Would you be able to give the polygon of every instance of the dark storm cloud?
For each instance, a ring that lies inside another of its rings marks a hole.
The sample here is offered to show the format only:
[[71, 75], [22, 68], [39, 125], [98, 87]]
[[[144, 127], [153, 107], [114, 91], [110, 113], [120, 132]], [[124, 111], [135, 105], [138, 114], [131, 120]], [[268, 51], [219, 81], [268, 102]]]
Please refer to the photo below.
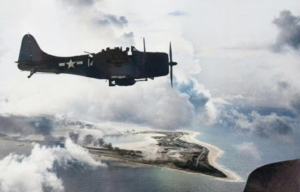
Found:
[[110, 25], [116, 26], [122, 28], [127, 26], [128, 22], [125, 16], [118, 16], [120, 17], [110, 14], [105, 14], [103, 18], [98, 20], [98, 24], [103, 26]]
[[15, 116], [12, 115], [8, 116], [0, 116], [0, 132], [7, 134], [19, 134], [23, 135], [36, 134], [40, 134], [46, 136], [50, 135], [53, 128], [54, 123], [52, 118], [48, 117], [31, 117]]
[[273, 46], [273, 50], [276, 52], [279, 52], [283, 50], [284, 46], [288, 46], [294, 49], [295, 50], [299, 50], [300, 48], [300, 17], [298, 16], [294, 16], [290, 11], [286, 10], [280, 12], [280, 17], [276, 19], [272, 22], [276, 25], [279, 30], [279, 34], [277, 38], [276, 42]]
[[186, 12], [178, 11], [173, 11], [175, 12], [171, 12], [167, 15], [176, 16], [183, 16], [187, 14]]

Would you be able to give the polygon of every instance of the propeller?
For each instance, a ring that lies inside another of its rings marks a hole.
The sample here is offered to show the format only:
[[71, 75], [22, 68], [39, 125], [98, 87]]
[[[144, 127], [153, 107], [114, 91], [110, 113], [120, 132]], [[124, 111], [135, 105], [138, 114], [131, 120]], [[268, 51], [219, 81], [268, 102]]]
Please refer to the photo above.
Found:
[[170, 64], [170, 74], [171, 86], [173, 89], [173, 66], [176, 65], [177, 65], [177, 63], [172, 61], [172, 50], [171, 43], [170, 41], [169, 53], [170, 61], [169, 66]]

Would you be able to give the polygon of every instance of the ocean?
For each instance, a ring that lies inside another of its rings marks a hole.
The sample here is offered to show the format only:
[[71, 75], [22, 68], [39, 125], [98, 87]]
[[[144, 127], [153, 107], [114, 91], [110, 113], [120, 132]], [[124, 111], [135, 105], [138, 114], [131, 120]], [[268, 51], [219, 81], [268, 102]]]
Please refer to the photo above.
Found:
[[91, 170], [80, 168], [57, 169], [57, 173], [60, 178], [62, 178], [64, 185], [66, 191], [79, 192], [85, 191], [96, 192], [100, 191], [105, 192], [155, 192], [159, 191], [166, 192], [182, 191], [187, 192], [206, 192], [232, 192], [243, 191], [244, 186], [244, 182], [229, 182], [198, 174], [194, 174], [158, 167], [152, 167], [148, 166], [135, 168], [131, 167], [108, 165], [107, 169], [103, 167]]

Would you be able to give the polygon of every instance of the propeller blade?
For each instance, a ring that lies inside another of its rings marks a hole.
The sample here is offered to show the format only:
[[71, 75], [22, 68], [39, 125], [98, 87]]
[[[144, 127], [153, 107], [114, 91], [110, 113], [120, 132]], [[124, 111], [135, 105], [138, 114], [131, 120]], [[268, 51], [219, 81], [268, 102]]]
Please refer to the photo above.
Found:
[[170, 74], [171, 84], [172, 89], [173, 87], [173, 66], [171, 64], [170, 69]]
[[145, 39], [144, 37], [143, 40], [144, 52], [146, 52]]
[[172, 63], [172, 52], [171, 43], [170, 41], [169, 53], [170, 59], [170, 63]]
[[172, 56], [172, 52], [171, 41], [170, 43], [169, 50], [170, 64], [170, 74], [171, 86], [173, 89], [173, 65]]

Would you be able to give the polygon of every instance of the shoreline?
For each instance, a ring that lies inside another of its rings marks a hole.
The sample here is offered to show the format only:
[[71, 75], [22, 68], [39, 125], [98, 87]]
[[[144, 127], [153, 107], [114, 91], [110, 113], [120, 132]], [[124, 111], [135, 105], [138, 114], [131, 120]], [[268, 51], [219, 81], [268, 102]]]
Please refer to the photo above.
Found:
[[[220, 158], [224, 153], [224, 151], [217, 147], [211, 144], [203, 142], [195, 138], [202, 133], [186, 130], [178, 130], [173, 132], [179, 132], [188, 133], [188, 135], [184, 135], [179, 139], [181, 139], [187, 142], [192, 143], [198, 144], [205, 147], [209, 150], [208, 158], [209, 164], [226, 174], [227, 178], [216, 178], [219, 179], [228, 181], [237, 182], [242, 181], [241, 177], [236, 174], [236, 173], [221, 165], [216, 162], [218, 158]], [[161, 133], [148, 133], [138, 132], [135, 134], [142, 134], [146, 136], [144, 137], [151, 140], [153, 136], [162, 135]], [[151, 130], [151, 132], [169, 132], [171, 131], [165, 130]], [[135, 148], [138, 149], [143, 149], [143, 147], [141, 148]], [[157, 144], [157, 142], [155, 139], [155, 143]]]
[[211, 144], [200, 141], [197, 139], [196, 138], [197, 136], [201, 134], [202, 133], [191, 131], [182, 131], [188, 133], [189, 133], [188, 138], [184, 138], [189, 142], [196, 143], [205, 147], [208, 148], [209, 152], [210, 152], [208, 156], [208, 160], [210, 164], [218, 169], [227, 175], [228, 178], [219, 178], [217, 179], [227, 180], [235, 182], [242, 181], [241, 177], [237, 175], [234, 171], [232, 171], [225, 167], [221, 165], [216, 162], [218, 158], [220, 158], [224, 153], [224, 151], [217, 147]]

